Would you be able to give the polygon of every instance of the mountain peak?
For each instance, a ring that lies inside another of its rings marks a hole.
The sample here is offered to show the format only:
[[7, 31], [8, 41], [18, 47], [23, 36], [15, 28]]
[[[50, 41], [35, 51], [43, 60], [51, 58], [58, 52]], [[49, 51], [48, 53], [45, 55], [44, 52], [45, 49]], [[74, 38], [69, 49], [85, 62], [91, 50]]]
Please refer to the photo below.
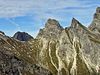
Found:
[[45, 28], [62, 28], [64, 27], [60, 26], [59, 22], [57, 20], [53, 19], [51, 19], [49, 18], [46, 23], [45, 26]]
[[79, 21], [77, 19], [73, 18], [72, 21], [72, 23], [78, 23]]
[[21, 32], [19, 31], [15, 33], [13, 37], [13, 38], [17, 39], [21, 41], [27, 41], [31, 39], [33, 39], [33, 37], [27, 33], [25, 32]]
[[96, 12], [94, 15], [94, 19], [95, 19], [99, 20], [100, 18], [100, 7], [97, 7]]
[[89, 27], [90, 30], [96, 32], [96, 33], [100, 33], [100, 7], [97, 7], [96, 12], [94, 15], [93, 21], [92, 22]]
[[96, 9], [96, 13], [100, 13], [100, 7], [97, 7]]
[[71, 27], [75, 28], [80, 26], [78, 25], [82, 25], [81, 24], [77, 19], [73, 18], [72, 20]]
[[48, 19], [45, 25], [45, 28], [44, 28], [40, 30], [38, 35], [37, 38], [41, 38], [42, 37], [47, 38], [54, 37], [52, 38], [57, 38], [60, 34], [63, 29], [62, 25], [61, 27], [58, 21], [54, 19]]

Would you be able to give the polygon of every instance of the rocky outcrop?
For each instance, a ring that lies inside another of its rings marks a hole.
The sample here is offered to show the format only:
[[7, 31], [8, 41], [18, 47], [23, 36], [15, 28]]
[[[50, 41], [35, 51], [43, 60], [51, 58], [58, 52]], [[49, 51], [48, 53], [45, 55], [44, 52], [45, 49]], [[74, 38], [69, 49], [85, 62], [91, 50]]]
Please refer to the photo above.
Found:
[[27, 41], [31, 39], [33, 39], [33, 37], [27, 33], [23, 32], [16, 32], [13, 37], [13, 38], [17, 39], [21, 41]]
[[45, 28], [41, 29], [40, 30], [40, 31], [36, 38], [37, 39], [45, 38], [50, 39], [50, 38], [53, 39], [51, 38], [55, 39], [53, 38], [57, 39], [59, 36], [59, 35], [63, 29], [62, 25], [61, 27], [59, 23], [59, 22], [53, 19], [48, 19], [47, 23], [45, 24]]

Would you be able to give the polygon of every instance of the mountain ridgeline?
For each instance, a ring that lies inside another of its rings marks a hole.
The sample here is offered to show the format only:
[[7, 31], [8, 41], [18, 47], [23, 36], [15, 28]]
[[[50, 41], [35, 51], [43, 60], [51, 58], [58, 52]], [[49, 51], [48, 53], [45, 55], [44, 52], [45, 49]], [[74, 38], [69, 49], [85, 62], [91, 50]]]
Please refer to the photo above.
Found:
[[14, 37], [10, 37], [6, 36], [3, 32], [0, 32], [0, 75], [99, 75], [100, 73], [100, 7], [97, 7], [96, 12], [94, 15], [93, 20], [89, 27], [86, 27], [74, 18], [72, 20], [71, 26], [69, 27], [64, 28], [60, 25], [58, 21], [53, 19], [48, 19], [46, 23], [44, 28], [39, 31], [38, 35], [34, 38], [28, 34], [19, 32], [14, 35]]

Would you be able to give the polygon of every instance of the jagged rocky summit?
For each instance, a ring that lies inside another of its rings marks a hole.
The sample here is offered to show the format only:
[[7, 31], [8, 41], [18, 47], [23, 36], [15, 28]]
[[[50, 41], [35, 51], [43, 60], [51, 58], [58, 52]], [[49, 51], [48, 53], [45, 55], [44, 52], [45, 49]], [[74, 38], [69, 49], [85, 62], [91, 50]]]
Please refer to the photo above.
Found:
[[[78, 21], [74, 18], [72, 20], [71, 26], [69, 27], [64, 28], [61, 26], [60, 26], [59, 22], [53, 19], [48, 19], [46, 25], [45, 23], [45, 27], [42, 29], [40, 29], [39, 33], [36, 38], [30, 40], [25, 42], [19, 41], [13, 38], [8, 37], [6, 36], [0, 35], [0, 58], [2, 65], [0, 63], [0, 71], [1, 75], [26, 75], [24, 74], [29, 75], [99, 75], [100, 73], [100, 7], [98, 7], [95, 14], [93, 20], [91, 24], [88, 28], [84, 26]], [[12, 65], [10, 66], [6, 66], [8, 65]], [[7, 73], [11, 72], [10, 73], [10, 74]], [[3, 58], [5, 59], [2, 59]], [[34, 67], [35, 66], [37, 67]], [[6, 68], [7, 67], [7, 70]]]

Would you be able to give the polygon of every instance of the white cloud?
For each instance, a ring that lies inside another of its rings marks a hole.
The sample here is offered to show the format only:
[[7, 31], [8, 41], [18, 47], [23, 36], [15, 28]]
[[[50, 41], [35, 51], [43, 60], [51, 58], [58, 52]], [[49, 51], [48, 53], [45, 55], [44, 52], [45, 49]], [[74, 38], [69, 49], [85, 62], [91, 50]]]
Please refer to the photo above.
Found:
[[86, 16], [92, 12], [89, 12], [94, 10], [90, 10], [94, 8], [90, 8], [94, 5], [96, 4], [89, 4], [91, 5], [87, 4], [92, 1], [88, 1], [84, 0], [86, 1], [76, 0], [41, 0], [43, 1], [39, 0], [35, 0], [37, 1], [34, 1], [33, 5], [34, 7], [33, 8], [33, 12], [32, 13], [34, 16], [34, 18], [39, 19], [37, 20], [52, 18], [56, 19], [60, 21], [65, 21], [67, 18], [68, 14], [74, 17], [77, 16]]
[[34, 0], [33, 2], [34, 8], [39, 9], [58, 9], [72, 6], [74, 7], [80, 5], [80, 3], [76, 0]]
[[24, 15], [28, 13], [33, 7], [33, 1], [31, 0], [0, 0], [0, 18], [4, 18], [15, 17]]
[[38, 13], [41, 12], [45, 13], [47, 11], [51, 11], [49, 10], [55, 11], [55, 10], [64, 8], [69, 7], [80, 7], [82, 5], [81, 1], [77, 0], [0, 0], [0, 18], [13, 17], [22, 16], [27, 14], [31, 12], [32, 13], [40, 14]]

